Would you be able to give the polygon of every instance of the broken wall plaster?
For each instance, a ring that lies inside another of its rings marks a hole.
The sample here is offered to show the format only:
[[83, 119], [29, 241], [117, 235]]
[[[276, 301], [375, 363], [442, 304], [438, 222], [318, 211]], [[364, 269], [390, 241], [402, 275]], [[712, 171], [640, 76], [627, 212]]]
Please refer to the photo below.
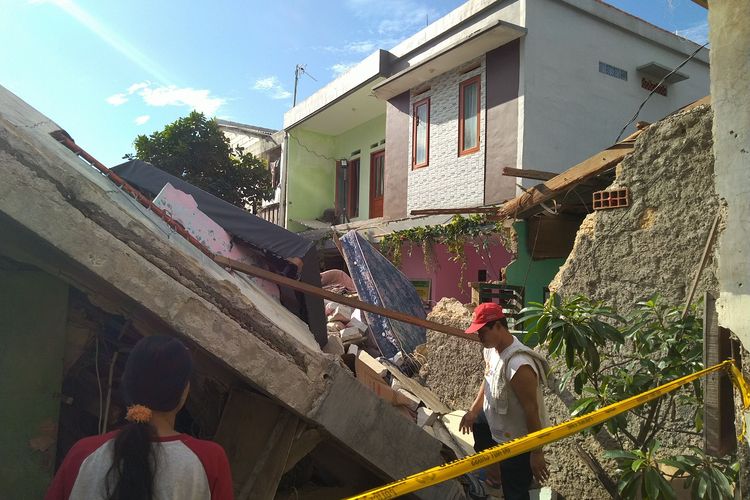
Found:
[[[707, 236], [720, 203], [713, 187], [713, 164], [711, 128], [712, 116], [710, 107], [704, 106], [670, 117], [649, 127], [637, 140], [634, 151], [622, 161], [614, 185], [631, 189], [631, 207], [591, 214], [585, 220], [578, 233], [573, 251], [550, 285], [550, 289], [568, 297], [581, 294], [614, 306], [621, 313], [628, 313], [637, 302], [659, 292], [665, 304], [681, 305], [685, 300], [699, 264]], [[717, 291], [716, 262], [712, 251], [700, 280], [696, 297], [701, 297], [704, 291]]]

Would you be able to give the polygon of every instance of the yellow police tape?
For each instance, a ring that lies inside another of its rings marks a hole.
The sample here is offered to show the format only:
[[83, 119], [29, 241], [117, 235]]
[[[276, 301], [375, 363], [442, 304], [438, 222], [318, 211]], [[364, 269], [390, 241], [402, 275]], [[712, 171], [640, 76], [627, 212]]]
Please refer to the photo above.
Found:
[[349, 498], [348, 500], [376, 499], [381, 500], [395, 498], [460, 476], [503, 460], [535, 449], [552, 442], [559, 440], [606, 421], [615, 416], [658, 398], [682, 386], [709, 374], [726, 369], [742, 396], [744, 409], [750, 408], [750, 390], [746, 381], [732, 360], [728, 360], [714, 366], [672, 381], [640, 394], [554, 426], [549, 427], [467, 457], [419, 473]]

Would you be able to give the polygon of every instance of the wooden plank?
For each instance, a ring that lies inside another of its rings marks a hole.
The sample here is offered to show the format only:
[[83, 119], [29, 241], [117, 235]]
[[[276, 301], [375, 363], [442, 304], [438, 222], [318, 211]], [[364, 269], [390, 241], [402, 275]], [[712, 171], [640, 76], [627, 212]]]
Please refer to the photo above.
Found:
[[523, 212], [552, 199], [558, 194], [594, 177], [617, 164], [628, 154], [632, 151], [636, 138], [643, 132], [639, 130], [620, 142], [601, 152], [596, 154], [544, 183], [530, 189], [522, 195], [504, 204], [498, 215], [502, 217], [523, 218], [527, 215]]
[[455, 208], [433, 209], [427, 209], [413, 210], [409, 213], [413, 216], [441, 215], [462, 214], [496, 214], [500, 207], [470, 207], [468, 208]]
[[[704, 440], [706, 452], [712, 456], [721, 457], [733, 452], [736, 448], [735, 429], [734, 397], [732, 383], [725, 373], [710, 374], [704, 381]], [[729, 331], [719, 327], [716, 306], [716, 299], [709, 292], [704, 295], [704, 363], [706, 367], [732, 358], [732, 348]]]
[[505, 176], [546, 181], [555, 177], [559, 174], [556, 173], [538, 170], [528, 169], [521, 169], [508, 167], [504, 167], [501, 173]]
[[699, 265], [695, 275], [683, 310], [682, 317], [686, 316], [695, 293], [700, 277], [705, 266], [710, 249], [711, 249], [717, 227], [720, 220], [721, 211], [717, 211], [708, 235], [706, 241]]
[[437, 413], [446, 414], [453, 412], [450, 408], [442, 402], [436, 394], [430, 390], [404, 374], [396, 367], [389, 363], [384, 363], [388, 370], [401, 384], [404, 388], [419, 398], [430, 409]]
[[298, 423], [297, 417], [285, 410], [274, 427], [264, 446], [252, 471], [245, 482], [237, 500], [260, 499], [271, 499], [275, 496], [287, 462]]
[[479, 343], [477, 336], [468, 334], [459, 329], [444, 325], [396, 311], [371, 304], [352, 298], [343, 296], [309, 284], [288, 278], [252, 265], [230, 259], [217, 255], [212, 258], [219, 265], [256, 277], [268, 280], [279, 285], [288, 287], [298, 291], [376, 314], [429, 329]]

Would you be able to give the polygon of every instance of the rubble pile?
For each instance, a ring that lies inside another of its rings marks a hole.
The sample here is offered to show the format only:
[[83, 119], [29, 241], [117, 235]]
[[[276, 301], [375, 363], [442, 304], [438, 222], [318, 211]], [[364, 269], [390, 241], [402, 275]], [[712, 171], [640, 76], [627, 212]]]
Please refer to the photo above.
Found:
[[[480, 344], [453, 337], [440, 332], [428, 331], [425, 347], [420, 350], [426, 357], [426, 362], [423, 366], [420, 375], [427, 386], [437, 394], [440, 399], [453, 408], [468, 409], [474, 400], [484, 371], [484, 366]], [[469, 325], [473, 309], [472, 305], [464, 305], [454, 298], [445, 298], [439, 301], [428, 316], [430, 321], [462, 329]]]

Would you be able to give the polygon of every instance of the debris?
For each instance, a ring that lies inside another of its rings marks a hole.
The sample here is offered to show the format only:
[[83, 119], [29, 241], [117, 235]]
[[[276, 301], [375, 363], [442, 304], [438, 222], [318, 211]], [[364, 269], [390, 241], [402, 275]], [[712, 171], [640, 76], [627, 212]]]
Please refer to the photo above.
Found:
[[357, 360], [361, 363], [365, 365], [375, 374], [382, 379], [388, 372], [388, 368], [371, 356], [365, 351], [360, 351], [357, 356]]
[[338, 322], [348, 323], [351, 319], [353, 311], [351, 307], [339, 304], [335, 308], [332, 313], [328, 317], [328, 322]]
[[340, 321], [332, 321], [327, 323], [327, 329], [329, 333], [338, 332], [339, 332], [346, 328], [346, 324]]
[[348, 327], [340, 331], [341, 339], [345, 342], [351, 342], [359, 340], [364, 340], [364, 337], [361, 331], [357, 328], [352, 327]]
[[389, 359], [390, 362], [399, 367], [401, 367], [404, 363], [404, 356], [402, 352], [398, 352], [395, 356]]
[[321, 273], [321, 285], [324, 289], [338, 293], [352, 293], [357, 292], [354, 283], [349, 275], [341, 270], [333, 269], [332, 270], [328, 270]]
[[421, 427], [431, 427], [436, 420], [438, 418], [439, 414], [426, 407], [420, 407], [417, 411], [417, 424]]
[[415, 411], [419, 408], [421, 401], [419, 398], [410, 392], [403, 388], [399, 388], [395, 391], [407, 398], [410, 402], [406, 405], [410, 410]]
[[463, 434], [460, 429], [460, 423], [467, 411], [459, 410], [439, 417], [437, 421], [441, 422], [450, 433], [452, 437], [463, 450], [466, 455], [470, 455], [475, 453], [474, 448], [474, 439], [473, 434]]
[[[349, 322], [346, 326], [349, 327], [358, 329], [359, 331], [363, 333], [367, 331], [368, 327], [367, 325], [358, 319], [352, 314], [351, 318]], [[402, 353], [399, 352], [397, 355]], [[355, 310], [358, 311], [360, 310]]]
[[347, 353], [356, 356], [358, 355], [359, 348], [356, 344], [352, 344], [348, 346], [348, 348]]
[[335, 334], [329, 334], [327, 344], [323, 347], [323, 352], [330, 354], [342, 356], [345, 352], [344, 346], [341, 337]]

